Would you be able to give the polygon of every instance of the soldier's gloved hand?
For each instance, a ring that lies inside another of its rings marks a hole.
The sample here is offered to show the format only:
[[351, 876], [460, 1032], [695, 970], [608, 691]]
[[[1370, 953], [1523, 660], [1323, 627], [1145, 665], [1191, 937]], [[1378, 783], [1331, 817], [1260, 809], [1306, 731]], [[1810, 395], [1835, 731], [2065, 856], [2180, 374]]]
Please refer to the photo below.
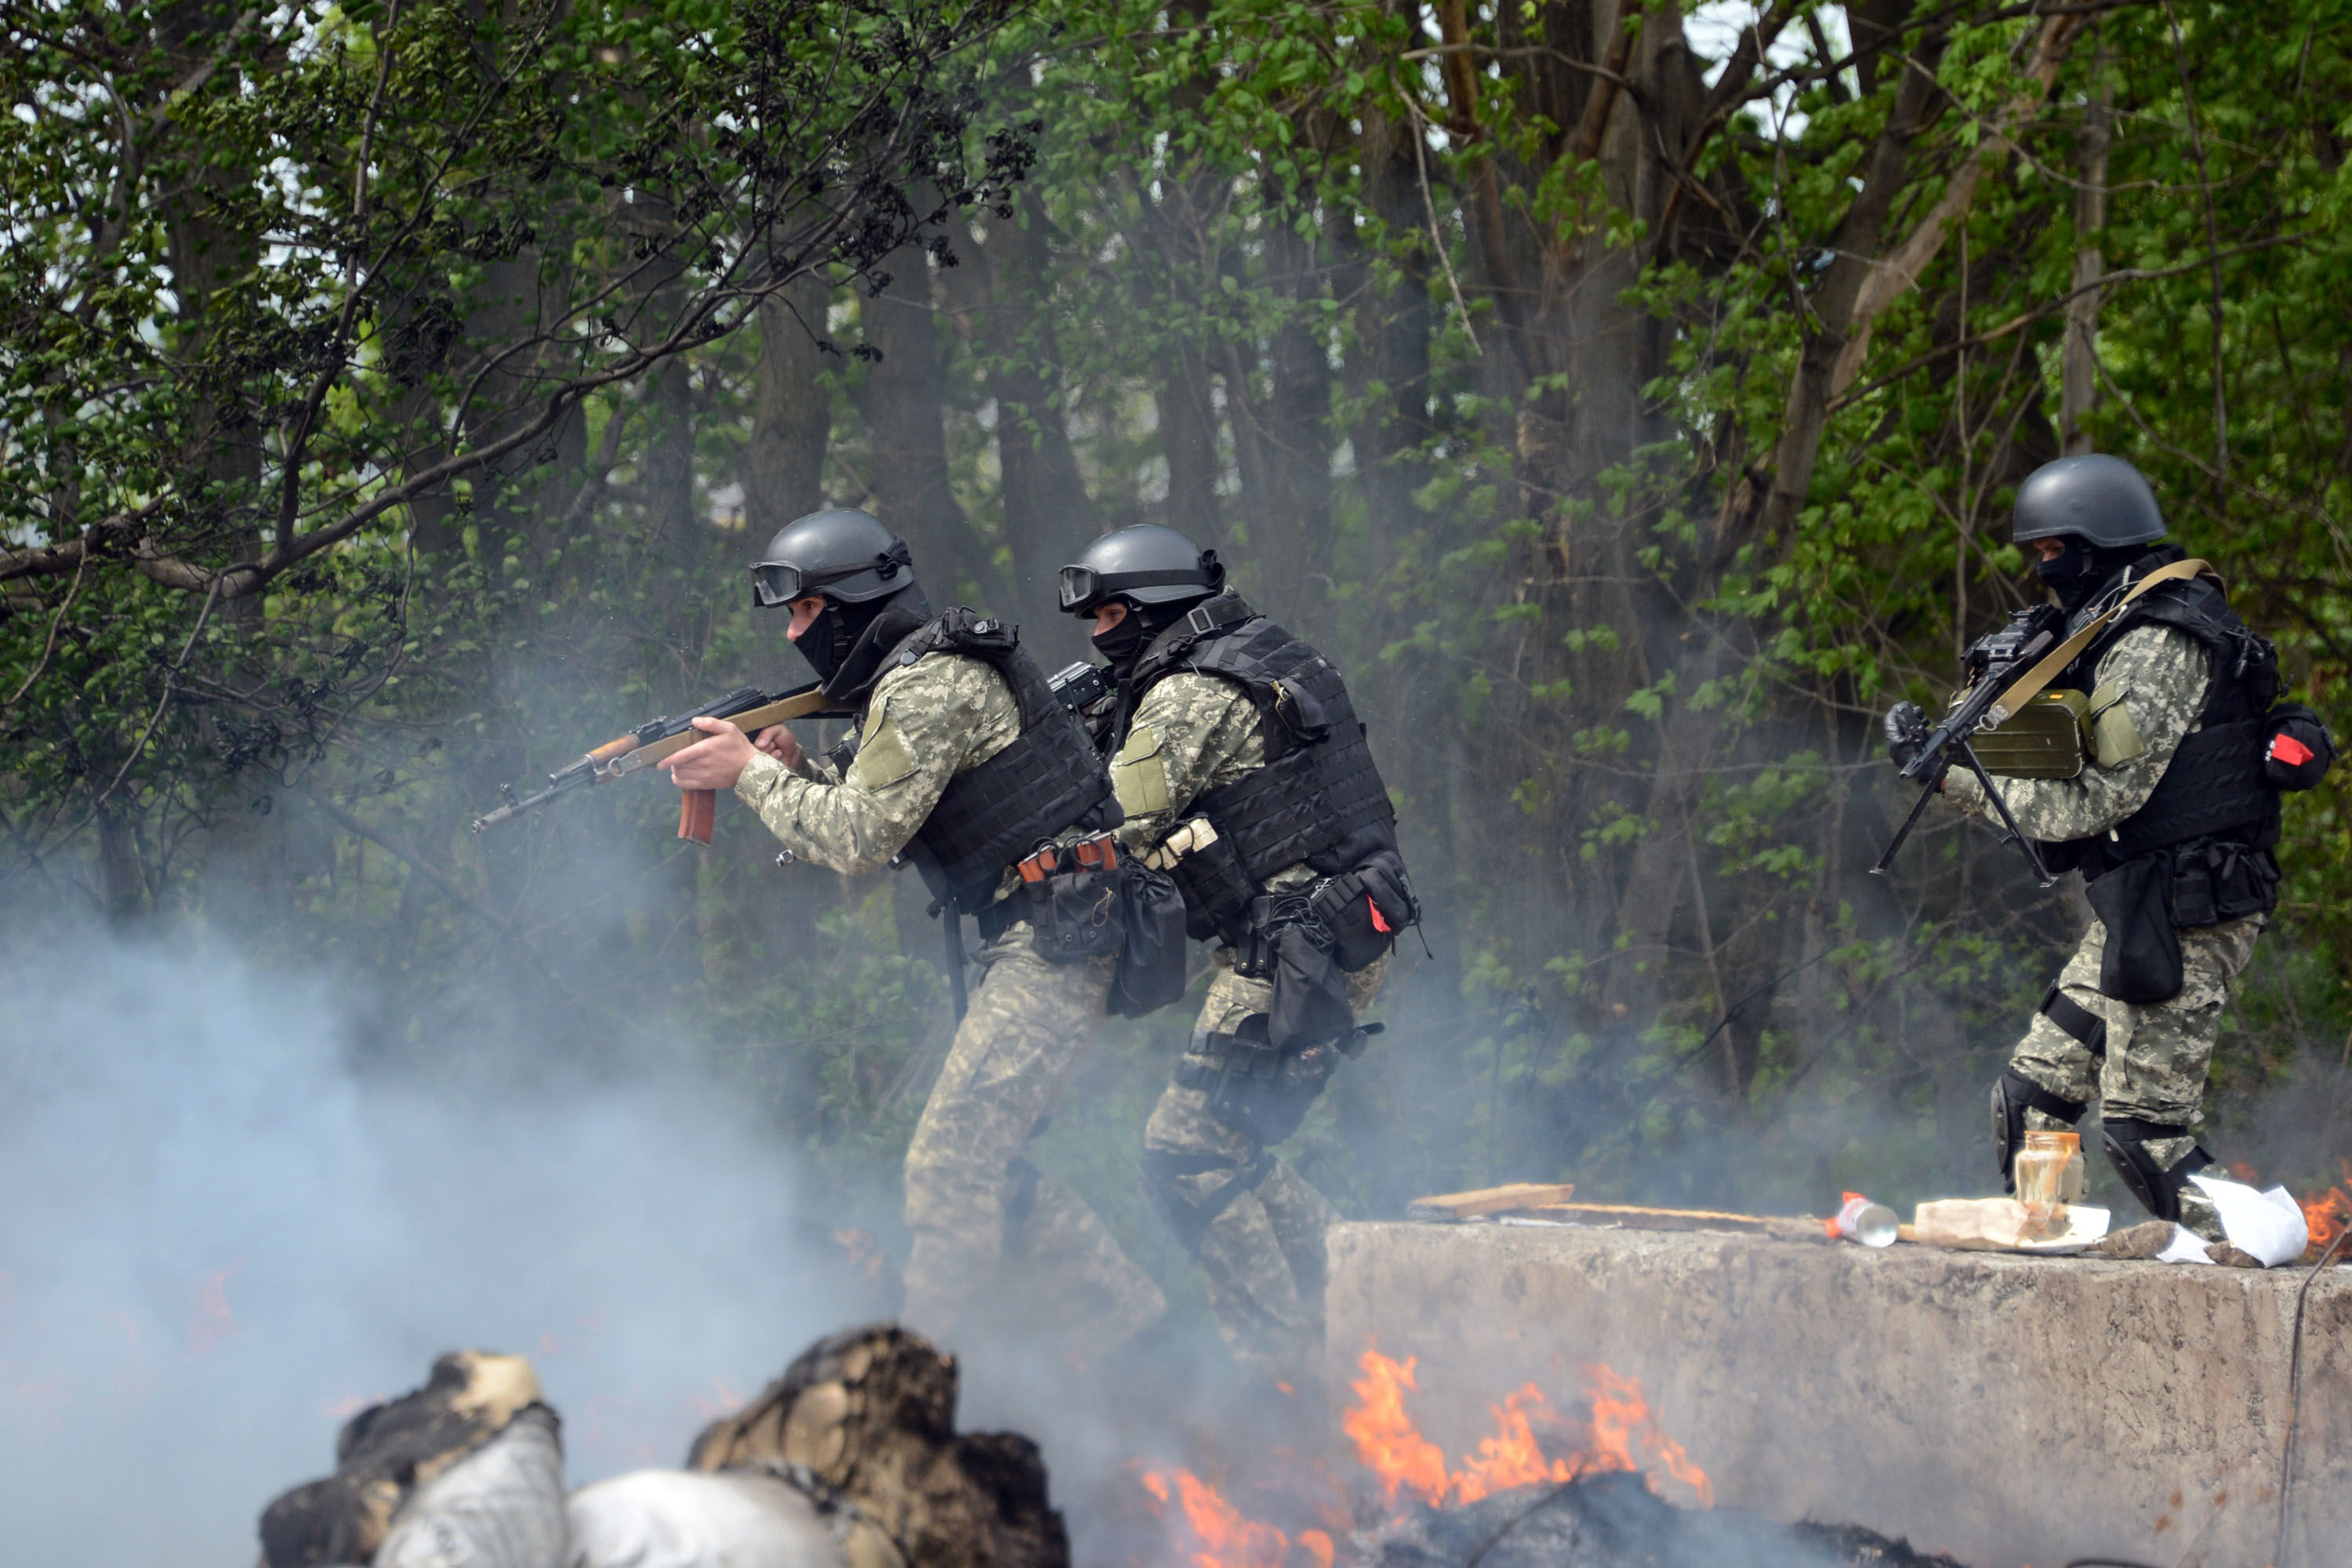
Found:
[[1891, 760], [1899, 770], [1908, 768], [1924, 751], [1931, 731], [1924, 710], [1916, 703], [1906, 701], [1894, 705], [1882, 718], [1882, 729]]

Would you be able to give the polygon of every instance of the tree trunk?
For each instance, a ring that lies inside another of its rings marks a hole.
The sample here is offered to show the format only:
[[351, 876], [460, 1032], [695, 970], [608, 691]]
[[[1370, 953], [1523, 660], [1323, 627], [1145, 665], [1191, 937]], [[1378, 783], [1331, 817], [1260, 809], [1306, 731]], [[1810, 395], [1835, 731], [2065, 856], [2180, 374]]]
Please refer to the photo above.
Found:
[[827, 333], [828, 292], [821, 279], [802, 278], [760, 305], [761, 357], [757, 375], [753, 436], [743, 467], [747, 531], [756, 547], [795, 519], [821, 507], [823, 470], [831, 427], [831, 390], [822, 378], [831, 357], [819, 345]]

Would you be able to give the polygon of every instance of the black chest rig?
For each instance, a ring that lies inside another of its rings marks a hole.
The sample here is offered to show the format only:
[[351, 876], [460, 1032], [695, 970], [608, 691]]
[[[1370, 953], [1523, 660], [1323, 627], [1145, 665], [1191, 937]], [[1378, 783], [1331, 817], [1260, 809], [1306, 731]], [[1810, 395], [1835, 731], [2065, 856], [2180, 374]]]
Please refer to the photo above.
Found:
[[[2168, 626], [2190, 637], [2207, 652], [2211, 674], [2196, 730], [2184, 737], [2150, 797], [2139, 810], [2110, 832], [2068, 844], [2061, 851], [2092, 880], [2125, 863], [2198, 840], [2212, 840], [2250, 850], [2267, 850], [2279, 840], [2280, 796], [2264, 773], [2263, 742], [2269, 711], [2279, 692], [2275, 650], [2232, 610], [2221, 588], [2202, 577], [2159, 586], [2140, 599], [2051, 684], [2088, 693], [2099, 661], [2125, 632], [2147, 625]], [[2133, 565], [2134, 579], [2179, 552], [2158, 552]]]
[[[1192, 804], [1192, 814], [1208, 817], [1222, 838], [1232, 844], [1249, 879], [1259, 882], [1300, 861], [1327, 875], [1350, 870], [1377, 852], [1397, 850], [1393, 809], [1338, 669], [1315, 648], [1250, 609], [1238, 595], [1224, 594], [1198, 606], [1138, 664], [1128, 710], [1159, 680], [1185, 669], [1217, 676], [1241, 686], [1259, 713], [1266, 762], [1236, 782], [1205, 793]], [[1123, 742], [1126, 720], [1113, 743]]]
[[915, 837], [911, 854], [934, 896], [958, 912], [973, 913], [990, 904], [1006, 868], [1067, 827], [1114, 827], [1121, 818], [1108, 771], [1083, 728], [1055, 698], [1034, 661], [1018, 646], [1016, 630], [958, 606], [923, 625], [895, 647], [887, 663], [905, 667], [935, 651], [984, 659], [1005, 679], [1016, 700], [1022, 731], [1013, 742], [982, 763], [953, 777]]

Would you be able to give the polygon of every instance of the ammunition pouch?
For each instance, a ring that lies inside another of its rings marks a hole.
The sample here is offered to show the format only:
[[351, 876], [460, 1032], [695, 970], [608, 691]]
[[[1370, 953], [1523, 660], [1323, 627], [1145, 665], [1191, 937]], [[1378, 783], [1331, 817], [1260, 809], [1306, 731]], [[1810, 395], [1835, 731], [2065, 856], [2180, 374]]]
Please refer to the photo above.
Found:
[[994, 941], [1015, 922], [1025, 920], [1032, 925], [1034, 949], [1046, 963], [1069, 963], [1120, 952], [1123, 944], [1122, 872], [1072, 867], [1034, 882], [1024, 881], [1014, 892], [982, 911], [976, 921], [984, 939]]
[[2159, 1165], [2145, 1143], [2191, 1135], [2189, 1127], [2150, 1122], [2132, 1118], [2105, 1118], [2102, 1124], [2104, 1151], [2132, 1194], [2154, 1217], [2177, 1224], [2180, 1216], [2180, 1198], [2190, 1175], [2215, 1163], [2210, 1152], [2198, 1145], [2168, 1170]]
[[1257, 1013], [1245, 1017], [1233, 1034], [1196, 1030], [1175, 1071], [1178, 1085], [1204, 1093], [1210, 1115], [1266, 1145], [1278, 1143], [1295, 1132], [1347, 1051], [1342, 1046], [1361, 1047], [1348, 1032], [1294, 1048], [1276, 1047], [1269, 1039], [1269, 1016]]
[[2234, 843], [2210, 841], [2170, 852], [2172, 923], [2182, 930], [2208, 926], [2273, 910], [2282, 874], [2271, 851]]
[[2014, 1192], [2012, 1167], [2015, 1152], [2022, 1147], [2027, 1110], [2039, 1110], [2071, 1124], [2079, 1120], [2086, 1107], [2084, 1102], [2068, 1101], [2011, 1068], [2005, 1069], [1991, 1091], [1990, 1103], [1992, 1131], [1998, 1169], [2007, 1192]]
[[[2070, 779], [2079, 775], [2084, 764], [2087, 700], [2080, 691], [2059, 689], [2041, 692], [1997, 726], [1971, 736], [1969, 742], [1989, 774], [2030, 779]], [[1953, 707], [1967, 698], [1966, 690], [1954, 695]]]
[[1240, 947], [1251, 900], [1257, 896], [1257, 886], [1248, 876], [1233, 844], [1221, 836], [1206, 844], [1195, 847], [1176, 860], [1169, 874], [1183, 900], [1187, 934], [1197, 941], [1223, 941]]

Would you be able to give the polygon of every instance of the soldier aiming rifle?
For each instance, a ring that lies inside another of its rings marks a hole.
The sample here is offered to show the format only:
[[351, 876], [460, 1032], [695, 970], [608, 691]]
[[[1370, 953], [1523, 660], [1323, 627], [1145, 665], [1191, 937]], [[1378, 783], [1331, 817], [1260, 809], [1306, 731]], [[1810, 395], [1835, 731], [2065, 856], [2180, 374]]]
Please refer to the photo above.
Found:
[[2155, 495], [2137, 468], [2112, 456], [2060, 458], [2028, 476], [2016, 497], [2012, 539], [2033, 555], [2054, 605], [2025, 612], [1969, 655], [1972, 686], [1938, 729], [1915, 703], [1897, 704], [1883, 721], [1891, 756], [1909, 780], [1999, 821], [2022, 843], [2039, 875], [2080, 869], [2096, 918], [2050, 989], [1991, 1094], [1992, 1140], [2004, 1183], [2027, 1131], [2072, 1131], [2095, 1096], [2100, 1101], [2105, 1154], [2147, 1212], [2215, 1241], [2223, 1237], [2213, 1204], [2189, 1178], [2214, 1162], [2196, 1136], [2221, 1016], [2277, 900], [2281, 791], [2311, 788], [2334, 757], [2333, 742], [2311, 709], [2282, 702], [2275, 651], [2231, 610], [2217, 574], [2170, 544]]

